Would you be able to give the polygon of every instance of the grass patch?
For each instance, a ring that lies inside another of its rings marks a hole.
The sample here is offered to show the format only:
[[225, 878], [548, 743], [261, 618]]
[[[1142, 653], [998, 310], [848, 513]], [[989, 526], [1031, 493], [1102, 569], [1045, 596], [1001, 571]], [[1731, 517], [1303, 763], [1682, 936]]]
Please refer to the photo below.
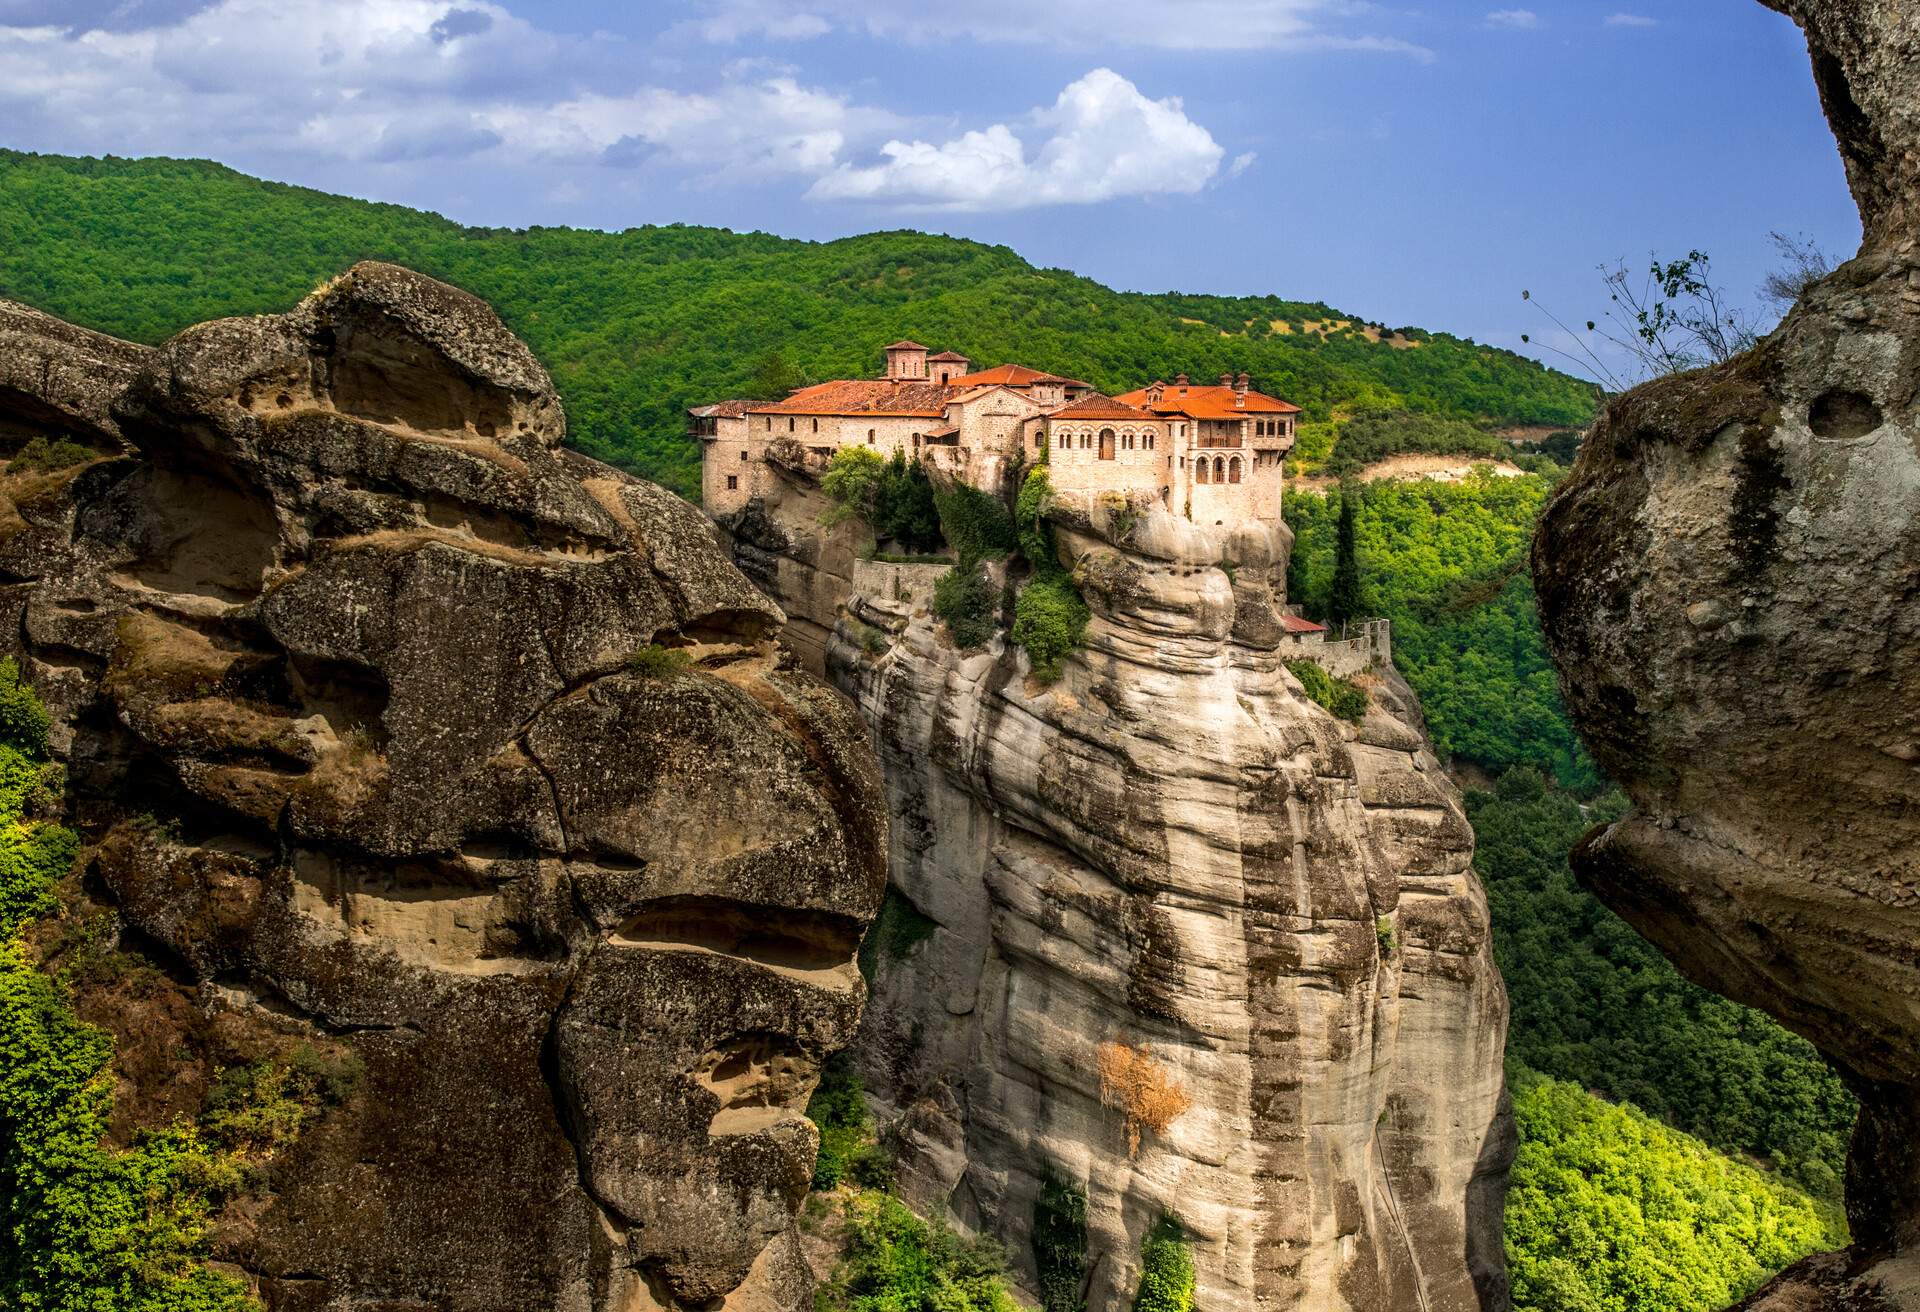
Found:
[[691, 654], [683, 648], [669, 648], [657, 643], [651, 643], [636, 651], [628, 662], [629, 671], [639, 676], [649, 678], [662, 678], [683, 672], [692, 664]]
[[1351, 681], [1334, 677], [1316, 662], [1308, 659], [1286, 661], [1286, 667], [1302, 685], [1308, 697], [1338, 718], [1357, 724], [1364, 719], [1369, 703], [1367, 691]]

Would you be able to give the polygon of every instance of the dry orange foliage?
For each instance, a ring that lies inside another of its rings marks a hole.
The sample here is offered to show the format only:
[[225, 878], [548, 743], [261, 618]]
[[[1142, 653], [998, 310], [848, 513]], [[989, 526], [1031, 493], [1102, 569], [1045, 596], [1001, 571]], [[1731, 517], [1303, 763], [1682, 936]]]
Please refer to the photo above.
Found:
[[1129, 1157], [1137, 1156], [1142, 1126], [1160, 1134], [1193, 1104], [1171, 1070], [1154, 1059], [1147, 1044], [1136, 1048], [1117, 1042], [1106, 1042], [1097, 1049], [1097, 1064], [1102, 1104], [1122, 1112], [1127, 1133]]

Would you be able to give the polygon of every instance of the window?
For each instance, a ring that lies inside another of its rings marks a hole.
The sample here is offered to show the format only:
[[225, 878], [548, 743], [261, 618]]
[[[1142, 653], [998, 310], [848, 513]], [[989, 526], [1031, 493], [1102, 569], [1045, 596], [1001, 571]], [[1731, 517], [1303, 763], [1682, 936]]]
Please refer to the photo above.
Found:
[[766, 430], [771, 431], [772, 418], [770, 415], [763, 418], [764, 426]]
[[1215, 457], [1213, 463], [1213, 476], [1216, 483], [1225, 481], [1225, 457]]
[[1228, 482], [1238, 484], [1242, 479], [1242, 462], [1238, 456], [1231, 459], [1228, 468]]
[[1209, 480], [1210, 464], [1206, 459], [1196, 461], [1196, 481], [1201, 484], [1207, 484]]
[[742, 450], [740, 454], [740, 458], [742, 462], [747, 462], [749, 458], [748, 451]]
[[795, 432], [795, 419], [789, 416], [788, 423], [788, 432]]
[[726, 475], [726, 485], [728, 490], [738, 490], [739, 481], [737, 475]]
[[1071, 440], [1071, 435], [1066, 433], [1061, 433], [1058, 444], [1061, 449], [1065, 449], [1069, 448]]
[[868, 431], [866, 440], [868, 445], [874, 445], [876, 441], [876, 430], [871, 427]]
[[814, 433], [818, 433], [819, 427], [818, 419], [815, 417], [812, 421], [812, 430]]

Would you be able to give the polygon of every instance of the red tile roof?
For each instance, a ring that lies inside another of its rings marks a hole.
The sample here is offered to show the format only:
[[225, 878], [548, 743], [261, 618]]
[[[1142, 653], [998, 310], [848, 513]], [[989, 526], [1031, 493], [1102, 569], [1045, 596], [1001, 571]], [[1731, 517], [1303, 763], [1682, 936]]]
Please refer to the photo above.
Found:
[[1300, 633], [1327, 632], [1327, 625], [1317, 623], [1289, 613], [1283, 613], [1281, 619], [1283, 626], [1288, 632]]
[[1048, 417], [1055, 419], [1083, 419], [1156, 420], [1157, 416], [1145, 410], [1099, 393], [1094, 393], [1073, 402], [1048, 412]]
[[1068, 386], [1087, 387], [1087, 383], [1033, 369], [1027, 366], [1008, 363], [951, 380], [957, 386], [1003, 385], [1018, 388], [1028, 387], [1037, 382], [1060, 383]]
[[799, 389], [783, 401], [753, 405], [751, 414], [800, 415], [858, 415], [941, 418], [951, 394], [949, 386], [925, 381], [859, 380], [836, 380]]
[[751, 400], [733, 399], [691, 408], [687, 411], [692, 416], [700, 418], [735, 418], [743, 416], [760, 403]]
[[883, 348], [884, 351], [905, 350], [924, 350], [929, 349], [921, 344], [910, 340], [902, 340]]
[[951, 351], [946, 351], [929, 357], [931, 362], [958, 362], [965, 363], [969, 362], [969, 358], [959, 353]]
[[1158, 403], [1148, 403], [1146, 388], [1126, 393], [1116, 399], [1128, 404], [1146, 407], [1161, 415], [1179, 415], [1192, 419], [1218, 420], [1240, 418], [1248, 415], [1293, 414], [1300, 412], [1300, 407], [1251, 389], [1245, 393], [1244, 404], [1240, 404], [1234, 388], [1215, 385], [1166, 386]]

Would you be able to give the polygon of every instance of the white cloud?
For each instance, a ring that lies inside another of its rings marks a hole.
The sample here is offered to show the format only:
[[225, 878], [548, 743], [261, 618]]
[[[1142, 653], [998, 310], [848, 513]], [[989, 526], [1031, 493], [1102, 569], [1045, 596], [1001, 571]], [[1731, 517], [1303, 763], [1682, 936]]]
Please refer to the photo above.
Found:
[[1256, 152], [1248, 151], [1237, 155], [1230, 164], [1226, 174], [1229, 179], [1237, 177], [1244, 173], [1256, 162], [1257, 156]]
[[881, 150], [884, 162], [866, 166], [842, 164], [816, 182], [808, 194], [815, 199], [881, 201], [912, 208], [965, 211], [1008, 210], [1058, 204], [1090, 203], [1125, 197], [1197, 193], [1217, 176], [1225, 152], [1205, 128], [1187, 117], [1178, 98], [1151, 100], [1118, 73], [1099, 67], [1065, 88], [1053, 106], [1033, 111], [1028, 120], [1039, 142], [1029, 158], [1027, 143], [1007, 124], [996, 124], [938, 145], [923, 141], [890, 140]]
[[1657, 26], [1659, 20], [1652, 17], [1632, 13], [1618, 12], [1605, 17], [1604, 24], [1610, 27], [1645, 28]]
[[617, 38], [575, 37], [545, 31], [490, 0], [214, 0], [157, 26], [128, 31], [0, 24], [0, 119], [15, 125], [7, 144], [49, 149], [385, 162], [483, 157], [500, 165], [535, 159], [626, 164], [651, 157], [705, 176], [741, 169], [816, 175], [832, 167], [850, 140], [871, 141], [899, 128], [901, 119], [744, 61], [705, 80], [697, 91], [634, 84], [635, 51]]
[[1486, 16], [1485, 21], [1488, 26], [1513, 30], [1537, 30], [1541, 25], [1541, 20], [1534, 11], [1516, 8], [1491, 11]]
[[1401, 37], [1354, 30], [1348, 20], [1374, 8], [1356, 0], [1184, 0], [1176, 9], [1159, 0], [1052, 0], [1042, 15], [1026, 0], [982, 0], [942, 6], [901, 5], [891, 0], [807, 0], [797, 7], [774, 0], [704, 0], [705, 16], [681, 25], [681, 29], [711, 41], [730, 42], [755, 37], [778, 40], [817, 35], [834, 28], [912, 43], [945, 44], [957, 38], [997, 44], [1058, 44], [1064, 31], [1080, 46], [1143, 47], [1162, 50], [1311, 50], [1340, 49], [1396, 53], [1431, 59], [1431, 51]]

